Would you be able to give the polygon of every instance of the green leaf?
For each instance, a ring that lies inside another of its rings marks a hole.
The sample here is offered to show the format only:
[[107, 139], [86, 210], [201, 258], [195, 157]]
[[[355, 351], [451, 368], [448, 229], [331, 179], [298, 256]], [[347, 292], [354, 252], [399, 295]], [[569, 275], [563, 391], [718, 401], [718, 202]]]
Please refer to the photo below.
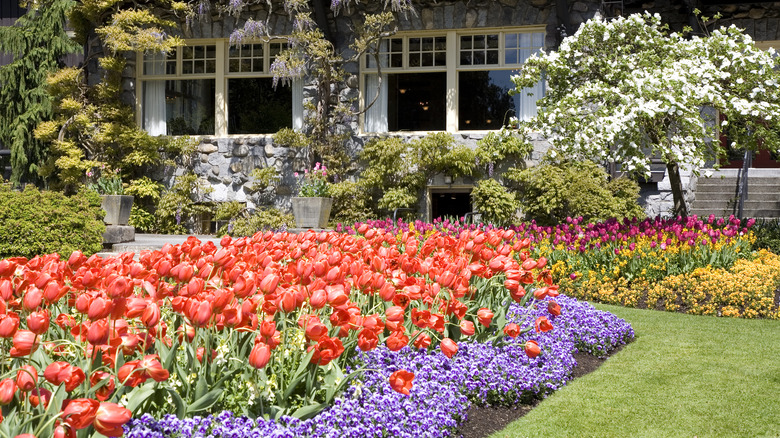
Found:
[[166, 388], [171, 397], [174, 404], [176, 408], [176, 416], [183, 419], [187, 412], [185, 403], [184, 401], [177, 391], [171, 388]]
[[224, 390], [218, 387], [213, 389], [205, 394], [187, 407], [186, 414], [189, 414], [202, 411], [208, 409], [216, 403]]
[[133, 413], [151, 396], [155, 393], [155, 383], [151, 382], [143, 386], [138, 387], [131, 391], [129, 395], [129, 399], [127, 404], [125, 407]]
[[326, 403], [318, 403], [320, 404], [315, 404], [304, 406], [300, 408], [293, 412], [291, 416], [299, 419], [304, 420], [312, 417], [318, 413], [323, 409], [328, 406]]

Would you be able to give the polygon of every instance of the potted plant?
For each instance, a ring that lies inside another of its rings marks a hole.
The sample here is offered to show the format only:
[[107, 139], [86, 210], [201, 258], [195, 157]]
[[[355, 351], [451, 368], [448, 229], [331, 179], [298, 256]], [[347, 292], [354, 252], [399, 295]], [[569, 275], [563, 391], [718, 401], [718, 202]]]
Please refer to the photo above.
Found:
[[329, 196], [330, 184], [327, 180], [327, 168], [323, 165], [317, 162], [311, 171], [305, 170], [302, 176], [295, 172], [296, 179], [300, 177], [298, 191], [298, 196], [292, 198], [292, 206], [297, 228], [323, 228], [327, 226], [333, 201]]
[[97, 168], [87, 171], [86, 175], [89, 181], [87, 187], [97, 192], [101, 195], [102, 201], [101, 206], [107, 212], [104, 221], [107, 225], [128, 225], [129, 219], [134, 197], [129, 195], [124, 195], [124, 189], [122, 179], [120, 173], [121, 169], [113, 169], [105, 164]]

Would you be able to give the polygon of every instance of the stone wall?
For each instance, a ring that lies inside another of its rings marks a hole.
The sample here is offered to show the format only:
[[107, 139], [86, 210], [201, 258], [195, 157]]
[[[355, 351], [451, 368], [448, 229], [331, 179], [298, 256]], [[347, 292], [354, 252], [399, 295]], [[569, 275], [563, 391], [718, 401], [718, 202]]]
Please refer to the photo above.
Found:
[[[274, 146], [270, 136], [202, 138], [190, 168], [214, 189], [209, 200], [218, 202], [235, 200], [253, 205], [267, 201], [251, 190], [252, 181], [249, 175], [253, 168], [270, 166], [278, 170], [282, 179], [275, 188], [274, 205], [289, 211], [289, 200], [295, 190], [294, 172], [301, 172], [307, 166], [302, 151]], [[554, 49], [565, 35], [600, 11], [601, 2], [584, 0], [568, 2], [568, 16], [561, 17], [554, 0], [484, 0], [432, 1], [415, 2], [417, 13], [398, 16], [398, 30], [464, 29], [509, 26], [545, 25], [547, 33], [545, 44], [548, 49]], [[270, 15], [264, 4], [256, 4], [239, 19], [214, 14], [182, 26], [180, 36], [187, 38], [228, 38], [233, 29], [244, 24], [248, 18], [268, 23], [270, 33], [280, 35], [292, 33], [292, 23], [278, 6]], [[742, 27], [757, 40], [780, 40], [780, 3], [758, 3], [754, 4], [720, 5], [704, 9], [704, 15], [713, 15], [717, 10], [725, 16], [720, 22]], [[361, 10], [346, 10], [330, 20], [330, 31], [341, 50], [349, 55], [350, 30], [361, 26], [363, 13], [378, 12], [383, 2], [365, 2]], [[688, 3], [665, 0], [655, 0], [625, 10], [627, 14], [647, 10], [660, 13], [674, 30], [696, 23]], [[644, 187], [643, 198], [650, 216], [669, 214], [671, 210], [671, 194], [667, 177], [655, 186]], [[357, 118], [344, 121], [343, 128], [353, 133], [347, 148], [354, 157], [370, 137], [358, 134]], [[345, 101], [358, 98], [358, 66], [353, 64], [346, 67], [352, 74], [341, 91], [340, 98]], [[130, 55], [123, 98], [134, 103], [134, 56]], [[483, 135], [455, 133], [456, 141], [473, 147]], [[689, 174], [682, 179], [689, 200], [694, 196], [696, 178]], [[538, 138], [531, 165], [542, 156], [549, 145]], [[304, 88], [304, 100], [316, 103], [316, 89], [310, 85]], [[393, 134], [412, 140], [414, 135]], [[421, 206], [422, 214], [427, 214], [424, 200]], [[177, 173], [182, 173], [186, 169], [180, 168]], [[441, 182], [431, 181], [435, 186]]]

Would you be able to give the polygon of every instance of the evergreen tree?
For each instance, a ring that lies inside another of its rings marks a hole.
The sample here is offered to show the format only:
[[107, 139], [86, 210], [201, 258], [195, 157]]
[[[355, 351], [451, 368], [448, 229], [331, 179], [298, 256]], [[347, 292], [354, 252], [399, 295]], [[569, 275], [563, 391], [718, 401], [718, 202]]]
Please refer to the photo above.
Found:
[[65, 30], [66, 13], [75, 3], [71, 0], [40, 0], [18, 19], [14, 26], [0, 27], [0, 51], [13, 54], [13, 62], [0, 68], [0, 141], [10, 147], [12, 169], [11, 180], [14, 184], [39, 181], [38, 170], [45, 160], [47, 153], [47, 144], [33, 137], [33, 131], [38, 124], [52, 116], [51, 98], [46, 90], [46, 79], [48, 74], [57, 69], [64, 55], [77, 52], [81, 48], [69, 38]]

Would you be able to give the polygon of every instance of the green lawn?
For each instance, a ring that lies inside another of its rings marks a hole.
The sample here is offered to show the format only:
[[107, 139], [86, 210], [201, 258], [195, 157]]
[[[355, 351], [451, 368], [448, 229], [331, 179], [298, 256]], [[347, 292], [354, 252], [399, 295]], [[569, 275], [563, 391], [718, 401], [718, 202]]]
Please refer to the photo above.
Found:
[[626, 308], [599, 304], [597, 308], [609, 311], [629, 321], [636, 332], [636, 340], [610, 358], [595, 372], [575, 380], [546, 399], [527, 415], [491, 437], [703, 437], [780, 437], [780, 321], [721, 318]]

